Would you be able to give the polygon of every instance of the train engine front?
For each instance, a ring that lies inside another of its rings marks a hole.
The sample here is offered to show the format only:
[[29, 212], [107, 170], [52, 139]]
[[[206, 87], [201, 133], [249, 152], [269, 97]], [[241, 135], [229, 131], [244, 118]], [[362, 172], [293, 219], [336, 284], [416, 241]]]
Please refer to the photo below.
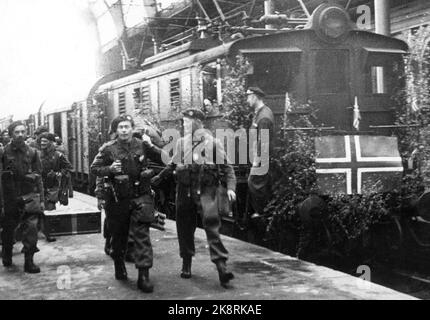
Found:
[[[248, 81], [248, 86], [258, 86], [266, 92], [266, 102], [272, 109], [277, 120], [278, 131], [292, 132], [304, 130], [293, 126], [284, 127], [287, 122], [291, 124], [303, 114], [303, 109], [295, 110], [291, 101], [310, 106], [315, 111], [311, 129], [318, 133], [313, 140], [315, 152], [316, 182], [317, 192], [298, 205], [298, 213], [303, 221], [308, 221], [323, 214], [328, 202], [335, 198], [352, 199], [400, 193], [406, 170], [406, 160], [401, 157], [397, 133], [396, 116], [402, 107], [397, 98], [400, 93], [405, 92], [404, 59], [409, 47], [401, 40], [358, 29], [342, 6], [327, 3], [319, 6], [303, 28], [240, 40], [233, 45], [233, 52], [245, 55], [251, 63]], [[393, 221], [391, 225], [397, 238], [402, 237], [402, 230], [398, 221]], [[422, 208], [422, 202], [428, 197], [421, 197], [415, 207]], [[387, 216], [395, 213], [390, 211]]]

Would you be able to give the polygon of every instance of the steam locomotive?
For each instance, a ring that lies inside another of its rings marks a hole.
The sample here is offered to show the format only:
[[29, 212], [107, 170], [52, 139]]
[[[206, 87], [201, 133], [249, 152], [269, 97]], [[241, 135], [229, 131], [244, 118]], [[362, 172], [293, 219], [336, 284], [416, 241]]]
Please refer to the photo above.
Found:
[[[45, 115], [50, 128], [61, 136], [69, 151], [69, 157], [74, 166], [74, 175], [76, 186], [92, 191], [93, 186], [89, 171], [89, 163], [94, 157], [99, 146], [108, 139], [108, 125], [112, 119], [121, 113], [155, 115], [163, 127], [176, 126], [179, 112], [189, 106], [203, 106], [204, 99], [208, 99], [218, 105], [223, 103], [222, 77], [224, 72], [221, 60], [232, 63], [238, 55], [244, 56], [251, 64], [247, 76], [247, 85], [260, 87], [266, 94], [265, 102], [273, 110], [276, 120], [276, 131], [285, 131], [283, 117], [296, 117], [295, 111], [286, 109], [286, 96], [299, 101], [310, 101], [318, 108], [313, 126], [324, 133], [315, 139], [318, 193], [324, 196], [335, 194], [364, 194], [368, 192], [388, 192], [400, 182], [406, 171], [406, 162], [400, 155], [397, 138], [392, 134], [396, 130], [395, 119], [397, 108], [392, 94], [399, 88], [404, 88], [405, 84], [401, 77], [404, 71], [404, 56], [408, 51], [408, 46], [401, 40], [357, 29], [344, 8], [336, 4], [323, 4], [315, 9], [307, 24], [301, 28], [266, 30], [241, 27], [242, 35], [238, 40], [223, 43], [201, 32], [199, 38], [155, 55], [145, 60], [141, 70], [128, 70], [109, 75], [99, 81], [93, 86], [87, 99], [75, 103], [66, 110]], [[246, 171], [238, 167], [239, 197], [237, 205], [230, 216], [223, 217], [227, 225], [225, 232], [231, 235], [246, 227], [237, 220], [247, 214], [246, 187]], [[407, 230], [400, 218], [394, 218], [388, 222], [392, 239], [401, 243], [408, 230], [416, 230], [410, 225], [418, 223], [417, 216], [428, 217], [428, 197], [425, 193], [412, 205], [418, 213], [407, 219]], [[303, 217], [309, 216], [309, 212], [321, 210], [311, 197], [301, 208], [307, 212], [302, 212]], [[429, 246], [414, 232], [415, 244], [422, 248]], [[208, 117], [208, 127], [214, 127], [214, 122], [220, 125], [221, 117]], [[142, 119], [140, 128], [151, 131], [152, 125]], [[171, 199], [163, 208], [173, 212]], [[166, 193], [165, 201], [169, 201]]]

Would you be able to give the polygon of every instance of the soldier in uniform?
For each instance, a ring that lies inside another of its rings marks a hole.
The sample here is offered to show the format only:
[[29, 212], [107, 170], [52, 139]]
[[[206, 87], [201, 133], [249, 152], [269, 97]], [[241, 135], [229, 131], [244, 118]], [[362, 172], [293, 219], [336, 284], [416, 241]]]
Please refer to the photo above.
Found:
[[18, 121], [12, 123], [9, 127], [9, 134], [12, 138], [11, 142], [5, 147], [0, 161], [2, 169], [2, 186], [4, 198], [4, 209], [5, 215], [2, 236], [2, 261], [4, 266], [8, 267], [12, 265], [12, 255], [15, 229], [20, 231], [22, 237], [23, 249], [25, 256], [25, 260], [24, 271], [28, 273], [40, 273], [40, 268], [34, 264], [33, 259], [34, 253], [38, 251], [37, 244], [37, 228], [38, 218], [40, 214], [44, 209], [44, 201], [43, 184], [40, 177], [41, 171], [41, 162], [37, 151], [25, 144], [25, 138], [27, 129], [24, 123]]
[[[40, 155], [42, 166], [42, 180], [44, 185], [45, 195], [45, 210], [51, 211], [56, 209], [56, 202], [58, 202], [59, 184], [59, 180], [61, 176], [67, 176], [72, 167], [71, 163], [67, 159], [63, 154], [56, 150], [55, 144], [55, 138], [54, 134], [47, 132], [43, 132], [39, 137], [38, 143], [41, 149]], [[56, 240], [54, 237], [51, 237], [45, 227], [46, 216], [42, 213], [41, 226], [41, 230], [45, 235], [47, 242], [52, 242]]]
[[42, 125], [37, 128], [34, 133], [34, 137], [29, 137], [26, 142], [29, 146], [38, 150], [40, 150], [40, 146], [39, 141], [41, 134], [42, 134], [49, 131], [47, 127]]
[[132, 227], [135, 244], [134, 257], [136, 267], [139, 272], [137, 285], [140, 290], [148, 293], [153, 291], [153, 285], [149, 278], [149, 271], [153, 263], [153, 256], [149, 228], [154, 219], [154, 212], [153, 193], [149, 182], [154, 173], [147, 169], [147, 158], [157, 158], [162, 151], [153, 145], [149, 137], [144, 136], [142, 140], [132, 137], [134, 122], [132, 116], [122, 115], [113, 120], [111, 126], [112, 131], [116, 132], [117, 138], [103, 145], [91, 165], [91, 172], [97, 176], [109, 178], [109, 188], [103, 192], [107, 193], [105, 208], [107, 217], [108, 229], [112, 237], [111, 241], [112, 249], [111, 256], [114, 261], [116, 280], [127, 280], [127, 273], [124, 261], [129, 231]]
[[[63, 143], [62, 139], [57, 135], [55, 135], [55, 148], [56, 150], [64, 155], [67, 160], [68, 158], [68, 152]], [[68, 196], [69, 198], [73, 198], [73, 187], [72, 176], [70, 171], [68, 171], [66, 176], [67, 180]]]
[[[201, 217], [208, 241], [211, 260], [217, 268], [221, 285], [226, 287], [230, 280], [234, 278], [233, 274], [227, 270], [226, 264], [228, 253], [221, 240], [219, 231], [221, 223], [218, 207], [217, 189], [222, 182], [227, 188], [229, 201], [235, 201], [236, 178], [232, 166], [225, 164], [216, 164], [216, 159], [225, 159], [225, 154], [223, 146], [207, 132], [200, 138], [194, 134], [197, 130], [203, 128], [202, 122], [205, 117], [202, 111], [197, 109], [188, 109], [183, 114], [185, 132], [183, 138], [179, 139], [172, 159], [165, 169], [151, 180], [154, 185], [158, 184], [176, 171], [177, 186], [176, 193], [176, 219], [180, 256], [183, 260], [181, 278], [190, 278], [192, 259], [195, 253], [194, 236], [197, 223], [197, 214]], [[187, 159], [191, 155], [192, 163]], [[213, 158], [208, 154], [213, 152]], [[187, 143], [190, 150], [185, 147]], [[206, 150], [202, 152], [202, 148]]]
[[10, 141], [10, 138], [7, 130], [5, 130], [1, 132], [0, 141], [0, 148], [4, 148]]
[[[252, 218], [257, 218], [261, 216], [265, 207], [270, 199], [271, 191], [271, 183], [270, 172], [263, 174], [252, 174], [258, 171], [253, 168], [258, 168], [260, 164], [255, 160], [253, 158], [252, 168], [248, 180], [249, 201], [253, 211]], [[269, 130], [269, 144], [272, 140], [274, 127], [274, 116], [270, 108], [265, 105], [263, 99], [265, 94], [259, 87], [250, 87], [247, 91], [247, 102], [254, 110], [253, 121], [250, 129], [256, 129], [259, 143], [261, 146], [260, 136], [263, 129]], [[271, 152], [271, 145], [269, 145], [269, 155]], [[258, 148], [256, 149], [263, 150], [263, 148]]]

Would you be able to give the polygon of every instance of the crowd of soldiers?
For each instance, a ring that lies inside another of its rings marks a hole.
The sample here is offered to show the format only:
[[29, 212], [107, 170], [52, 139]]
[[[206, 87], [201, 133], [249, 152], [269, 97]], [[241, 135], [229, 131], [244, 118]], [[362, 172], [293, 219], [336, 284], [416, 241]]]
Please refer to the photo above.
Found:
[[[188, 279], [192, 277], [191, 267], [192, 259], [195, 254], [194, 235], [199, 215], [206, 233], [211, 261], [215, 264], [221, 286], [228, 287], [234, 276], [227, 266], [228, 252], [220, 237], [221, 220], [218, 205], [218, 188], [222, 185], [226, 189], [228, 201], [232, 202], [236, 200], [236, 179], [233, 167], [226, 161], [220, 164], [216, 163], [215, 159], [227, 159], [222, 143], [209, 134], [196, 138], [195, 132], [204, 127], [205, 114], [198, 108], [183, 111], [183, 127], [192, 128], [178, 141], [170, 161], [162, 171], [157, 174], [147, 166], [149, 160], [160, 163], [166, 155], [163, 149], [155, 145], [149, 136], [145, 134], [139, 137], [134, 136], [135, 123], [130, 115], [121, 115], [112, 121], [111, 128], [113, 139], [102, 146], [91, 165], [91, 173], [97, 176], [96, 195], [106, 214], [105, 225], [106, 251], [113, 259], [115, 279], [120, 280], [127, 280], [127, 272], [125, 264], [127, 253], [131, 254], [138, 272], [137, 287], [145, 293], [153, 292], [154, 287], [149, 277], [149, 271], [153, 264], [153, 252], [150, 236], [150, 228], [155, 219], [154, 189], [171, 176], [176, 176], [176, 223], [179, 246], [179, 253], [182, 260], [181, 278]], [[41, 151], [36, 150], [24, 142], [26, 127], [21, 123], [14, 123], [9, 128], [10, 141], [2, 151], [1, 160], [3, 173], [11, 171], [17, 181], [22, 181], [23, 187], [18, 186], [14, 195], [15, 199], [27, 197], [30, 190], [24, 190], [24, 184], [28, 181], [30, 188], [37, 188], [37, 202], [39, 206], [27, 201], [6, 201], [13, 198], [9, 195], [2, 198], [6, 200], [2, 205], [4, 209], [2, 254], [4, 267], [10, 266], [14, 231], [19, 224], [23, 227], [22, 238], [24, 246], [26, 272], [40, 272], [39, 268], [33, 264], [33, 256], [37, 249], [37, 223], [47, 206], [56, 200], [48, 191], [52, 187], [52, 172], [62, 175], [71, 169], [70, 164], [63, 155], [49, 153], [54, 150], [50, 144], [53, 140], [49, 133], [44, 133], [36, 139]], [[264, 92], [260, 88], [252, 87], [247, 90], [248, 103], [254, 108], [253, 129], [268, 129], [272, 134], [274, 124], [272, 111], [263, 103]], [[270, 195], [270, 173], [263, 175], [250, 175], [248, 181], [250, 200], [253, 210], [253, 218], [261, 215]], [[206, 157], [195, 150], [202, 150], [202, 145], [211, 145], [214, 152], [213, 157]], [[183, 146], [188, 143], [192, 146], [191, 151], [192, 164], [183, 160], [188, 156]], [[2, 179], [3, 193], [7, 193], [5, 184], [10, 183], [10, 179]], [[57, 159], [56, 165], [46, 163], [50, 159]], [[43, 179], [29, 179], [38, 175]], [[259, 165], [253, 162], [253, 166]]]
[[18, 241], [22, 241], [25, 258], [24, 271], [28, 273], [40, 273], [40, 268], [34, 263], [33, 256], [39, 250], [37, 246], [38, 238], [44, 235], [47, 241], [51, 242], [57, 240], [49, 235], [49, 231], [46, 227], [46, 218], [44, 211], [55, 210], [55, 205], [59, 200], [61, 180], [68, 180], [72, 166], [65, 155], [57, 150], [62, 148], [56, 144], [54, 134], [48, 132], [47, 127], [39, 127], [34, 137], [27, 138], [27, 128], [24, 122], [16, 121], [11, 124], [6, 132], [2, 132], [0, 151], [0, 171], [1, 175], [0, 192], [0, 204], [1, 208], [0, 217], [2, 252], [2, 262], [5, 267], [11, 267], [13, 246]]

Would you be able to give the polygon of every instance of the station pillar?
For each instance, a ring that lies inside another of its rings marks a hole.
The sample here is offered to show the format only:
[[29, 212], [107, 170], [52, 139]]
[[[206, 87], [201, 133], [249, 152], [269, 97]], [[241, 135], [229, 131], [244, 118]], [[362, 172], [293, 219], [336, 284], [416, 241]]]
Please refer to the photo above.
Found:
[[383, 35], [390, 36], [391, 34], [390, 10], [390, 0], [376, 0], [374, 1], [375, 11], [375, 32]]

